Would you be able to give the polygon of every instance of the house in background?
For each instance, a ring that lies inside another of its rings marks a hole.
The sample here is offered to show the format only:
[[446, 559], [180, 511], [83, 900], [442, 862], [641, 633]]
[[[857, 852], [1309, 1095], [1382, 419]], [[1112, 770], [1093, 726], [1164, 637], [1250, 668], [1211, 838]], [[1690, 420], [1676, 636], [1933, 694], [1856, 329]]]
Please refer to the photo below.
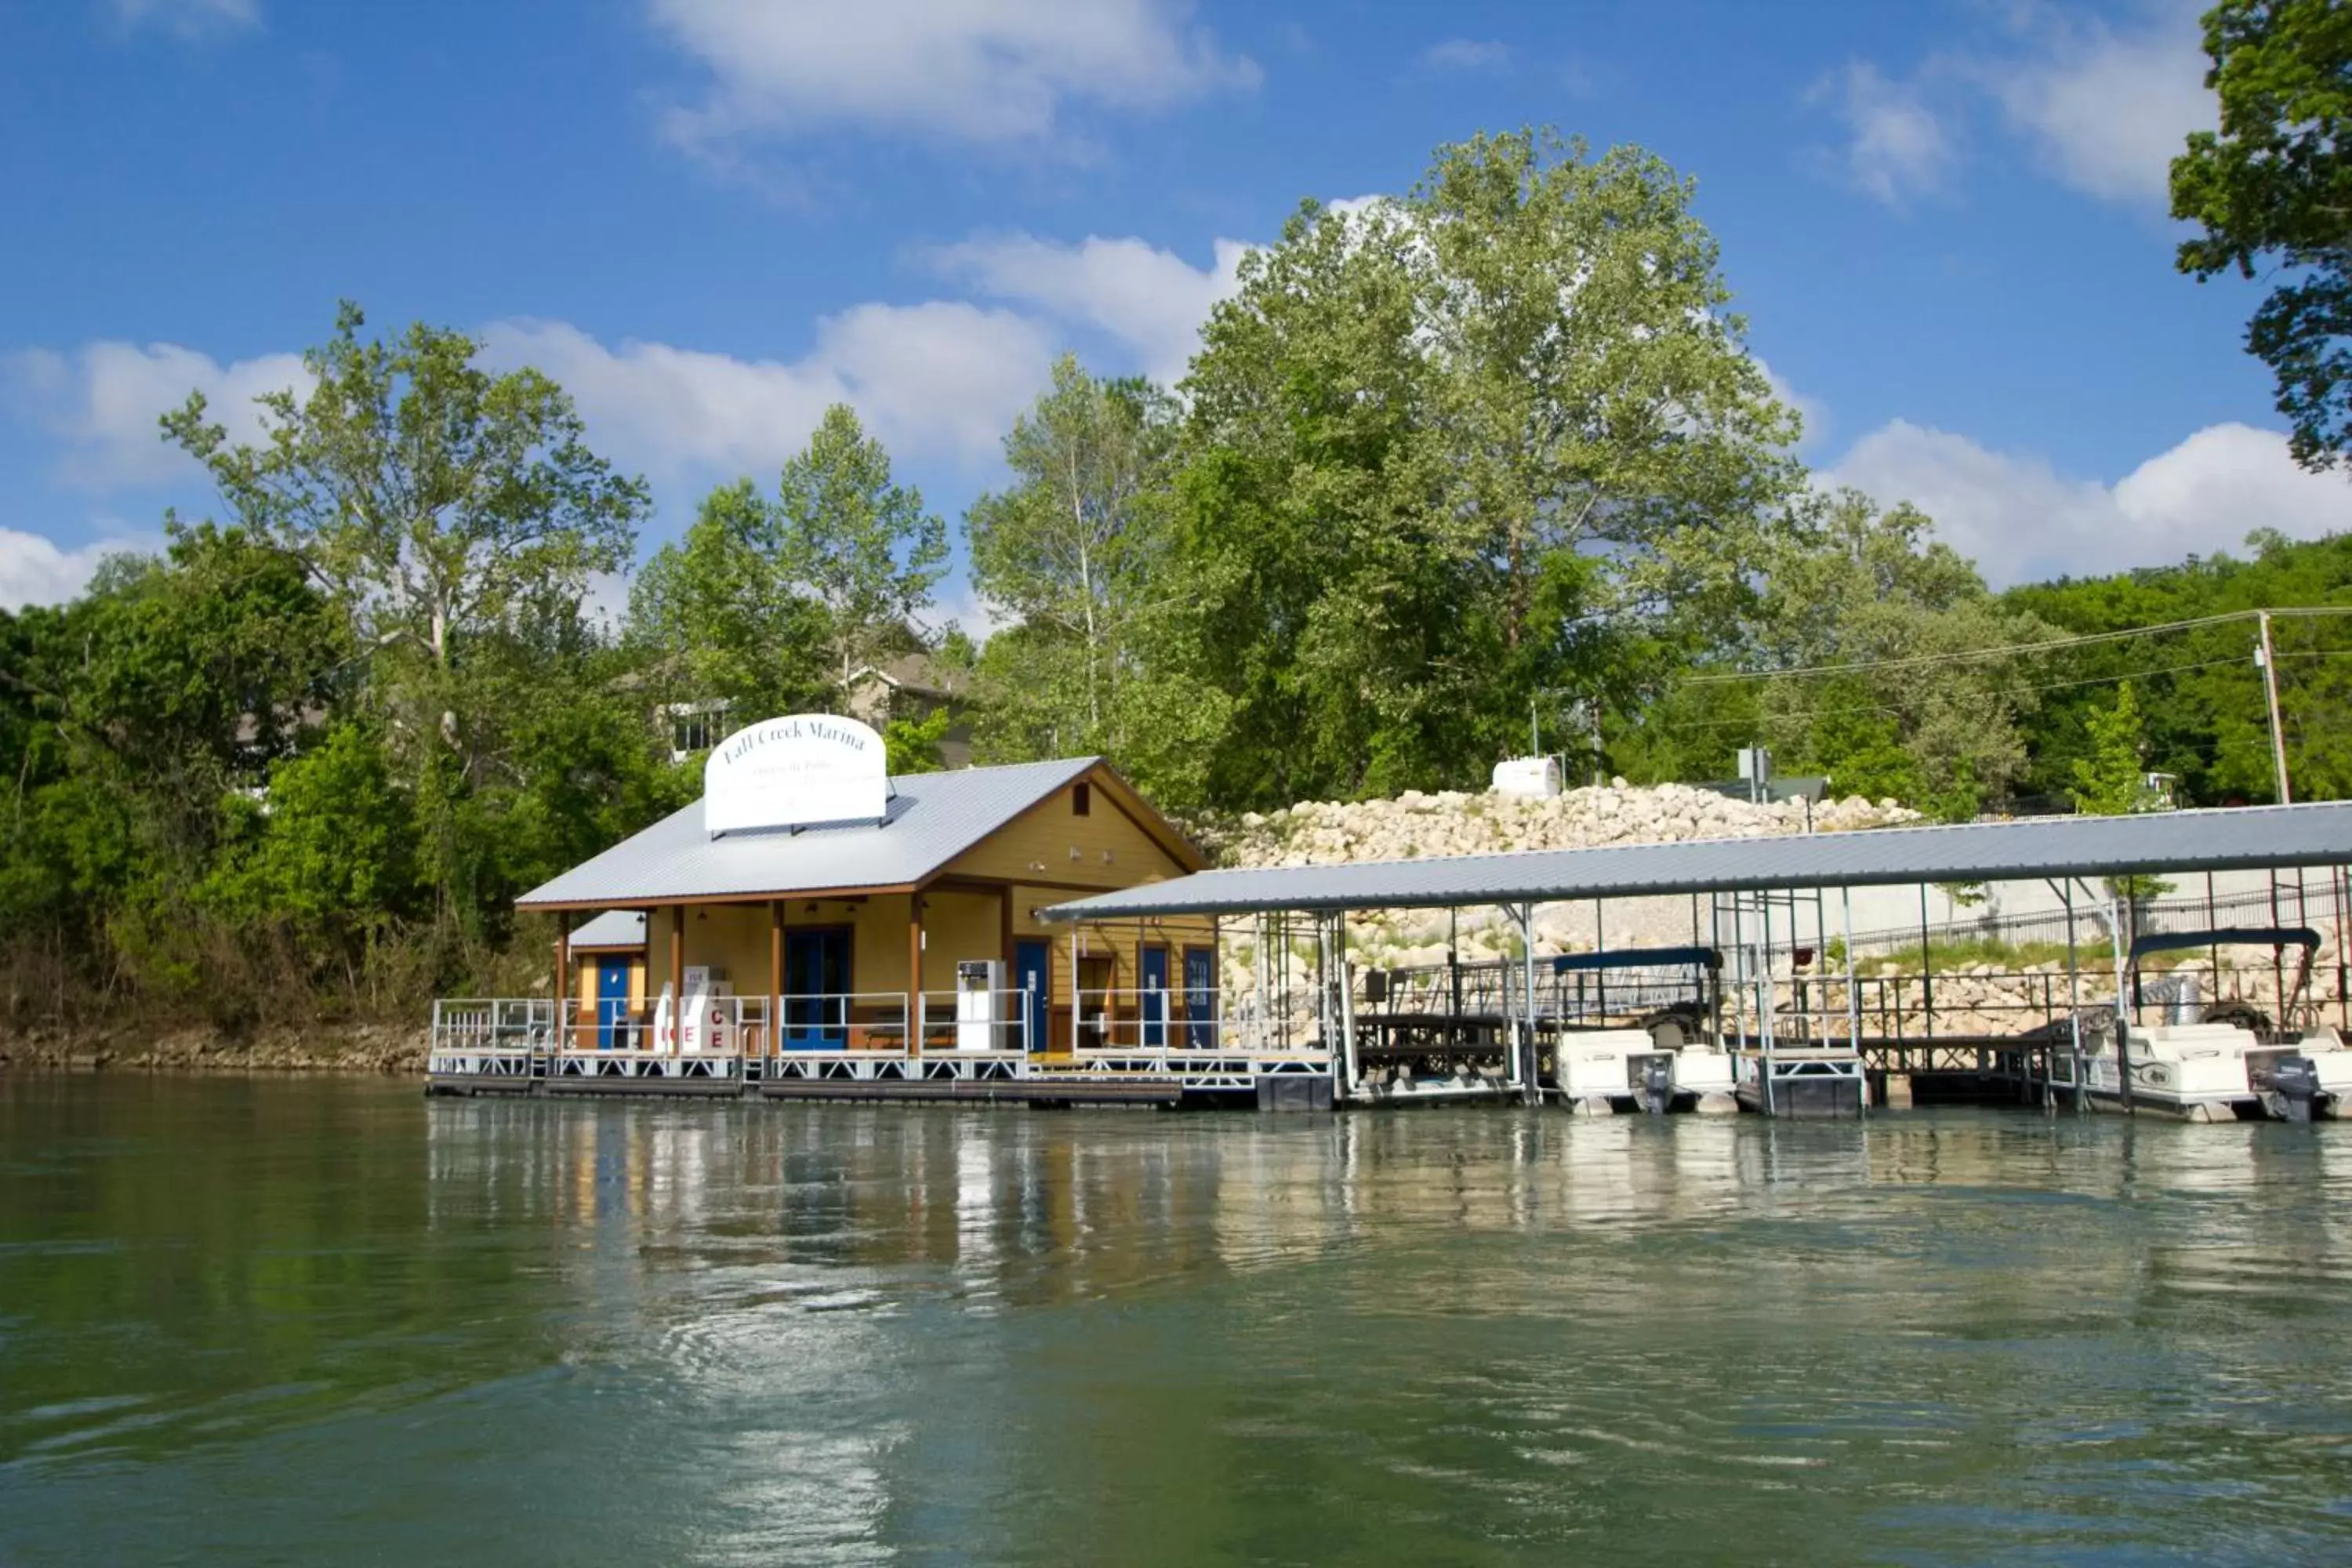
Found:
[[944, 707], [950, 714], [949, 726], [939, 746], [942, 765], [951, 770], [970, 767], [972, 754], [971, 711], [972, 677], [970, 672], [954, 667], [928, 653], [914, 653], [857, 669], [845, 685], [844, 699], [847, 713], [878, 731], [894, 720], [920, 721]]

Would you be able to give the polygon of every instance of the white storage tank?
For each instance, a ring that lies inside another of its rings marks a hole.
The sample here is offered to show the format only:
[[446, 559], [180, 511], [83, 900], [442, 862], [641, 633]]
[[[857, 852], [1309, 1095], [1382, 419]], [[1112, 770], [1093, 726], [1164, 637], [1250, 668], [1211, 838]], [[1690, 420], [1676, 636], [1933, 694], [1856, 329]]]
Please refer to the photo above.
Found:
[[1496, 763], [1493, 769], [1492, 790], [1496, 794], [1533, 798], [1553, 798], [1563, 793], [1559, 760], [1552, 755], [1507, 759]]

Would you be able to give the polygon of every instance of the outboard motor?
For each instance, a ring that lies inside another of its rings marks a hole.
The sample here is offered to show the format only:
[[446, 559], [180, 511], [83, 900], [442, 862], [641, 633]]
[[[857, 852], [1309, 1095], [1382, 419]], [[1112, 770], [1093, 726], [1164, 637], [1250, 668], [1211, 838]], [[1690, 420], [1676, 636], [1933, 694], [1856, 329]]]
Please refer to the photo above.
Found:
[[2261, 1098], [2266, 1111], [2277, 1121], [2308, 1123], [2313, 1120], [2315, 1103], [2320, 1092], [2316, 1066], [2300, 1054], [2284, 1054], [2274, 1058], [2267, 1072], [2262, 1075]]
[[1675, 1091], [1673, 1058], [1664, 1056], [1652, 1056], [1643, 1059], [1640, 1086], [1643, 1109], [1650, 1114], [1663, 1114], [1670, 1110]]

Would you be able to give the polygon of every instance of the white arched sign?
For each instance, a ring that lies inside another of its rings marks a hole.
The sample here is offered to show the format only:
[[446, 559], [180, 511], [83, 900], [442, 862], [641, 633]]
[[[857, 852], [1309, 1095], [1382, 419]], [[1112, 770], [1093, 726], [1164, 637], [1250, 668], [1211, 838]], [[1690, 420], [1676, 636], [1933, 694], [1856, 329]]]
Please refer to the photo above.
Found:
[[762, 721], [735, 732], [712, 749], [705, 766], [705, 830], [712, 835], [739, 830], [881, 819], [887, 815], [888, 789], [884, 742], [872, 728], [855, 720], [827, 715], [797, 715]]

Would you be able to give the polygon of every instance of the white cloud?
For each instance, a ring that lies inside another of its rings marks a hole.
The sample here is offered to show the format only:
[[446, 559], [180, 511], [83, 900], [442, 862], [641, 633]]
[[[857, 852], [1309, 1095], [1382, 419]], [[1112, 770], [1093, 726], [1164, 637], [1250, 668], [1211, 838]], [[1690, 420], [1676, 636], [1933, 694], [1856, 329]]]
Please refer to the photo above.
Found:
[[225, 426], [234, 441], [258, 441], [264, 431], [254, 399], [264, 393], [292, 387], [307, 391], [311, 378], [297, 354], [268, 354], [224, 365], [207, 355], [175, 344], [100, 341], [68, 354], [40, 348], [0, 355], [0, 405], [62, 440], [57, 477], [75, 488], [99, 489], [184, 479], [196, 471], [191, 459], [163, 441], [157, 423], [162, 415], [184, 403], [192, 390], [205, 393], [210, 418]]
[[773, 468], [803, 443], [829, 404], [847, 402], [898, 457], [983, 460], [997, 452], [1004, 430], [1048, 378], [1054, 345], [1044, 326], [1015, 313], [957, 301], [907, 306], [864, 304], [819, 321], [814, 349], [795, 361], [755, 360], [628, 339], [611, 348], [566, 322], [528, 321], [496, 322], [482, 332], [488, 359], [501, 365], [534, 364], [573, 396], [597, 445], [625, 465], [667, 473], [697, 467], [757, 472]]
[[261, 20], [257, 0], [110, 0], [110, 8], [119, 23], [126, 27], [152, 26], [186, 39], [257, 27]]
[[2119, 30], [2099, 18], [2078, 18], [2037, 9], [2022, 13], [2033, 54], [2027, 58], [1977, 63], [1971, 72], [1998, 102], [2011, 126], [2033, 142], [2051, 173], [2063, 184], [2105, 200], [2161, 203], [2167, 196], [2169, 162], [2181, 152], [2188, 132], [2213, 126], [2217, 116], [2213, 96], [2202, 84], [2207, 65], [2198, 16], [2205, 0], [2158, 0], [2134, 26]]
[[977, 643], [982, 643], [1011, 622], [979, 596], [967, 577], [959, 573], [941, 584], [929, 619], [935, 628], [944, 630], [950, 624], [960, 627]]
[[1222, 237], [1214, 243], [1213, 263], [1204, 269], [1136, 238], [1089, 237], [1074, 246], [1013, 234], [981, 237], [935, 251], [930, 258], [946, 274], [962, 279], [984, 294], [1032, 305], [1060, 320], [1097, 329], [1132, 349], [1144, 374], [1170, 387], [1181, 378], [1199, 342], [1199, 330], [1214, 304], [1235, 291], [1237, 267], [1249, 246]]
[[2301, 540], [2352, 527], [2352, 487], [2340, 477], [2309, 474], [2293, 464], [2283, 436], [2234, 423], [2210, 426], [2142, 464], [2113, 486], [2062, 476], [2039, 458], [1996, 453], [1964, 437], [1895, 420], [1860, 440], [1823, 479], [1826, 483], [1853, 485], [1886, 504], [1909, 500], [1936, 521], [1938, 535], [1974, 561], [1994, 586], [2064, 574], [2103, 574], [2240, 548], [2250, 531], [2267, 527]]
[[1750, 357], [1764, 376], [1774, 397], [1799, 415], [1803, 426], [1798, 444], [1800, 450], [1816, 448], [1831, 429], [1831, 415], [1826, 404], [1800, 391], [1795, 385], [1773, 368], [1762, 356], [1751, 353]]
[[152, 542], [144, 545], [128, 539], [111, 538], [68, 550], [42, 535], [0, 527], [0, 610], [15, 611], [28, 605], [61, 604], [79, 595], [101, 562], [109, 555], [155, 548]]
[[651, 0], [651, 16], [680, 49], [708, 68], [713, 81], [701, 103], [672, 110], [664, 129], [679, 145], [700, 147], [761, 133], [789, 134], [846, 126], [992, 144], [1034, 143], [1065, 136], [1066, 111], [1075, 103], [1137, 112], [1165, 109], [1224, 89], [1254, 87], [1261, 75], [1254, 61], [1224, 53], [1206, 31], [1188, 26], [1188, 8], [1175, 0], [863, 0], [850, 6], [821, 0], [743, 4], [736, 0]]
[[1870, 61], [1857, 60], [1815, 84], [1809, 96], [1813, 101], [1827, 102], [1847, 129], [1848, 141], [1838, 162], [1843, 177], [1865, 194], [1888, 205], [1899, 206], [1911, 197], [1938, 191], [1958, 154], [1951, 133], [1916, 84], [1895, 83]]
[[1421, 55], [1422, 63], [1433, 68], [1465, 70], [1488, 70], [1503, 68], [1510, 62], [1510, 49], [1500, 41], [1452, 38], [1433, 45]]

